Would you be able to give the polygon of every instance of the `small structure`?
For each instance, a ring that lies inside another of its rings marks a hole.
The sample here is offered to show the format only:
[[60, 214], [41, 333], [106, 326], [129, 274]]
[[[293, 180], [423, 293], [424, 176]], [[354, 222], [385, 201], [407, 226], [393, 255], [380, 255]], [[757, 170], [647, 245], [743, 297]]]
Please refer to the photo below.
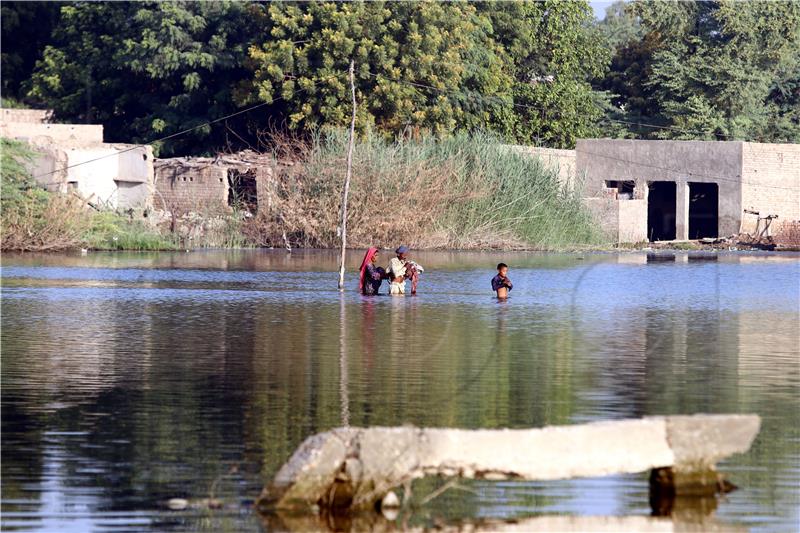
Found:
[[234, 205], [255, 215], [259, 205], [271, 205], [275, 200], [269, 193], [274, 190], [273, 167], [275, 166], [273, 157], [250, 151], [245, 151], [232, 155], [223, 155], [213, 158], [202, 157], [157, 159], [154, 166], [156, 195], [155, 204], [157, 209], [180, 215], [188, 213], [218, 214], [229, 212]]
[[524, 430], [482, 430], [395, 428], [339, 428], [310, 437], [298, 449], [262, 493], [257, 503], [260, 510], [310, 511], [315, 508], [340, 509], [371, 509], [394, 488], [426, 475], [455, 476], [467, 478], [549, 480], [651, 471], [651, 495], [662, 497], [712, 495], [727, 488], [715, 468], [716, 462], [733, 454], [747, 451], [759, 430], [760, 418], [756, 415], [695, 415], [656, 417]]
[[75, 192], [95, 206], [116, 209], [147, 208], [152, 206], [153, 168], [153, 155], [150, 146], [103, 143], [103, 125], [55, 124], [49, 123], [52, 112], [43, 110], [19, 109], [2, 109], [2, 119], [0, 123], [0, 136], [26, 142], [38, 155], [31, 166], [31, 172], [36, 181], [48, 190], [62, 192]]
[[576, 170], [584, 182], [583, 194], [587, 205], [610, 236], [617, 242], [666, 241], [724, 237], [746, 233], [753, 235], [763, 232], [765, 224], [769, 224], [771, 233], [778, 233], [800, 219], [800, 144], [766, 144], [735, 141], [662, 141], [587, 139], [576, 142]]

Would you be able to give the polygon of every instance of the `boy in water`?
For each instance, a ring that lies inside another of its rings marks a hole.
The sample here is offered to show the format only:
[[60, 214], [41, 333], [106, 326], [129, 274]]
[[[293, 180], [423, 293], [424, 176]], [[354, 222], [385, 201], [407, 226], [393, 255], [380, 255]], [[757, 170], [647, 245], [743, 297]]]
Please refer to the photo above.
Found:
[[497, 268], [498, 273], [491, 281], [492, 288], [496, 293], [498, 299], [507, 299], [508, 293], [513, 287], [511, 280], [507, 277], [508, 267], [505, 263], [498, 263]]

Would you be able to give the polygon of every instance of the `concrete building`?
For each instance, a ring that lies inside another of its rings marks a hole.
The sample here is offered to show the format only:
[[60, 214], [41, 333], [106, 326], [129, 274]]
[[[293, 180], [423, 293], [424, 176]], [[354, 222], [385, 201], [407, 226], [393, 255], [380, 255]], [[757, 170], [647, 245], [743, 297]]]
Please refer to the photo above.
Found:
[[800, 218], [800, 144], [765, 144], [736, 141], [725, 142], [707, 141], [656, 141], [592, 139], [577, 141], [575, 170], [582, 181], [585, 201], [609, 235], [617, 242], [630, 242], [697, 239], [761, 232], [767, 224], [772, 235], [779, 233], [782, 228], [791, 228]]
[[31, 166], [31, 172], [38, 183], [49, 190], [63, 192], [73, 191], [95, 206], [114, 209], [147, 208], [152, 206], [153, 178], [153, 155], [150, 146], [103, 143], [103, 125], [50, 124], [50, 111], [23, 109], [3, 109], [0, 124], [0, 136], [26, 142], [38, 155]]

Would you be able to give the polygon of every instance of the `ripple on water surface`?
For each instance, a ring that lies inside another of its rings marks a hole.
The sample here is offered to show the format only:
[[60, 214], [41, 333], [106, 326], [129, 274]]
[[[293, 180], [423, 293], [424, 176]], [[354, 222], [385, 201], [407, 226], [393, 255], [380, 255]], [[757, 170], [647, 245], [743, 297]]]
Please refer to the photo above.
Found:
[[[800, 441], [800, 262], [797, 255], [723, 254], [701, 257], [679, 253], [658, 262], [642, 254], [417, 254], [426, 269], [417, 298], [366, 297], [336, 291], [336, 254], [251, 251], [178, 254], [90, 254], [86, 257], [4, 256], [2, 271], [2, 529], [69, 530], [256, 530], [265, 525], [249, 510], [253, 497], [306, 436], [343, 424], [452, 426], [470, 428], [531, 427], [656, 414], [754, 412], [763, 416], [763, 428], [751, 451], [720, 465], [741, 488], [719, 503], [714, 519], [725, 527], [786, 532], [798, 524]], [[448, 491], [413, 517], [414, 524], [523, 518], [536, 515], [615, 516], [644, 520], [648, 514], [646, 475], [553, 482], [474, 482], [464, 491]], [[514, 289], [508, 302], [497, 302], [487, 289], [497, 261], [510, 263]], [[185, 511], [167, 511], [165, 501], [177, 497], [189, 500]], [[204, 498], [220, 499], [224, 507], [211, 511], [201, 506]], [[530, 522], [530, 527], [567, 527], [567, 522]], [[638, 529], [644, 522], [621, 522], [613, 527]], [[425, 481], [419, 493], [435, 490], [435, 481]], [[361, 258], [349, 257], [350, 273]], [[594, 527], [578, 521], [568, 527]]]

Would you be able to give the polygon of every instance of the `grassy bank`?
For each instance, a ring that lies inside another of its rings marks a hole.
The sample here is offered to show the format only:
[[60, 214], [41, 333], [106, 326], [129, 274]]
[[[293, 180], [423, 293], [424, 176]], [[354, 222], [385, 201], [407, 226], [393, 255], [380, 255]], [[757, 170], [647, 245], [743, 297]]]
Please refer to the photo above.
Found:
[[[388, 143], [377, 137], [368, 135], [357, 142], [354, 154], [348, 224], [348, 244], [354, 247], [392, 246], [402, 241], [416, 248], [448, 248], [561, 249], [601, 243], [601, 238], [577, 195], [560, 185], [555, 170], [544, 166], [538, 160], [509, 149], [490, 136], [481, 134], [463, 134], [444, 139], [429, 138], [416, 141]], [[291, 153], [304, 163], [283, 167], [277, 180], [277, 201], [268, 209], [260, 208], [258, 216], [248, 223], [246, 230], [251, 241], [263, 245], [283, 246], [284, 237], [295, 247], [335, 247], [338, 243], [339, 209], [347, 139], [346, 131], [337, 130], [318, 136], [310, 145], [284, 139], [275, 145], [280, 153]]]

